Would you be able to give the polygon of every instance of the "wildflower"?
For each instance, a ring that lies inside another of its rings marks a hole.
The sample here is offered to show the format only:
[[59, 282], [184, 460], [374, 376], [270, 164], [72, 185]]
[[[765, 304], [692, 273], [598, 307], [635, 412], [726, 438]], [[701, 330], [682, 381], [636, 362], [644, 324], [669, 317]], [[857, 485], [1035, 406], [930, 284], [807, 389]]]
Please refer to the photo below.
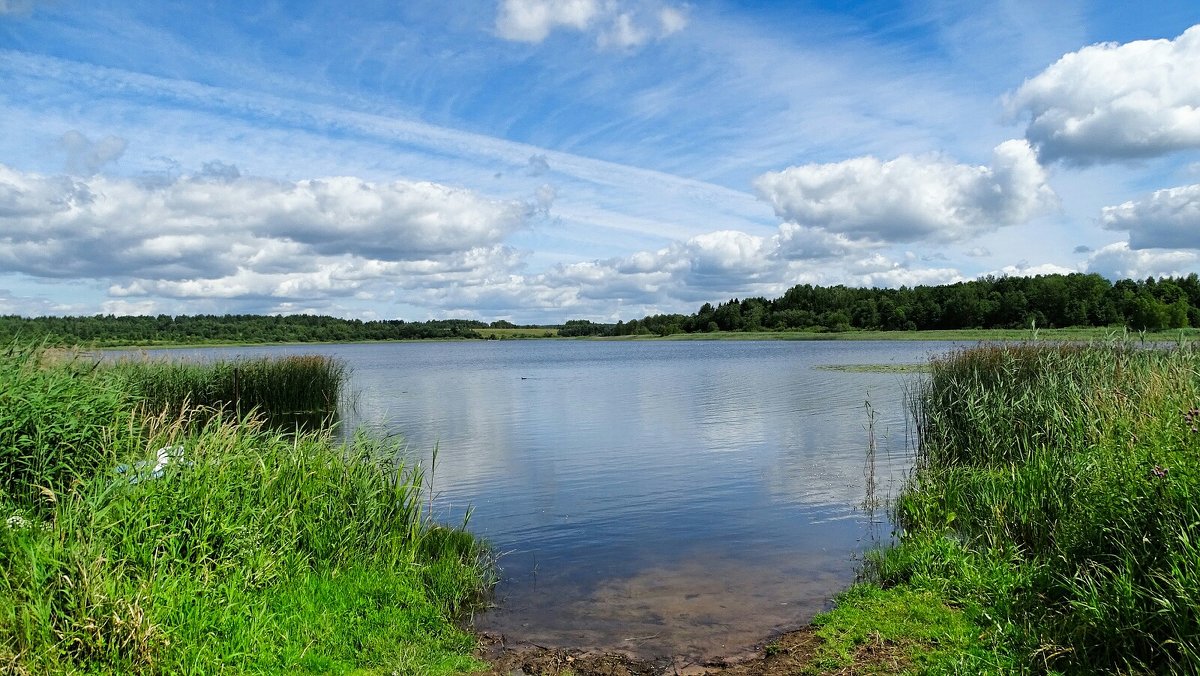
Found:
[[1168, 470], [1158, 465], [1155, 465], [1151, 473], [1157, 478], [1162, 479], [1166, 477], [1168, 473]]
[[1184, 413], [1184, 422], [1189, 426], [1192, 433], [1200, 433], [1200, 408], [1192, 408]]

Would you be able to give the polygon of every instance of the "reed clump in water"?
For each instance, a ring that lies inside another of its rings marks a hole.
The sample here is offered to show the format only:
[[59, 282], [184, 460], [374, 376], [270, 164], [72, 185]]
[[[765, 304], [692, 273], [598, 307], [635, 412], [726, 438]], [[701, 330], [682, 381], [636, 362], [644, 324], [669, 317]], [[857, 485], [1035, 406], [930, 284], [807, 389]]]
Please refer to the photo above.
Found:
[[291, 356], [204, 362], [155, 360], [123, 360], [108, 368], [111, 376], [121, 380], [152, 411], [167, 409], [177, 412], [188, 406], [222, 408], [238, 416], [257, 410], [273, 425], [288, 426], [293, 422], [307, 423], [308, 427], [331, 423], [336, 417], [347, 372], [346, 364], [334, 358], [318, 355], [297, 355]]
[[[420, 468], [398, 463], [398, 448], [363, 437], [340, 445], [324, 429], [283, 434], [249, 413], [239, 418], [203, 407], [145, 416], [118, 380], [101, 369], [70, 361], [46, 364], [34, 348], [15, 348], [0, 356], [0, 554], [0, 673], [278, 673], [282, 672], [449, 673], [478, 666], [469, 655], [474, 640], [452, 621], [488, 587], [490, 572], [481, 545], [466, 533], [432, 524], [421, 506], [425, 478]], [[118, 474], [118, 462], [134, 468], [140, 459], [147, 465]], [[155, 457], [166, 458], [156, 474], [150, 470]]]
[[979, 625], [981, 652], [960, 654], [960, 669], [985, 669], [1000, 663], [1023, 670], [1083, 673], [1191, 672], [1200, 664], [1200, 430], [1200, 351], [1191, 346], [1149, 349], [1122, 343], [1083, 345], [984, 346], [937, 359], [912, 393], [917, 445], [916, 469], [895, 508], [902, 535], [898, 545], [873, 557], [873, 568], [883, 586], [935, 592]]

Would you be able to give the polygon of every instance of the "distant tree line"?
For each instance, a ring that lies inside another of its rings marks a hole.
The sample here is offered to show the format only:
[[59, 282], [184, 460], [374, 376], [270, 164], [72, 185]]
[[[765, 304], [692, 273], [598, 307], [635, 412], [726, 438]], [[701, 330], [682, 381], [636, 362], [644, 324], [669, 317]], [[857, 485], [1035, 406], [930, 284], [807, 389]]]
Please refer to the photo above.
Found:
[[725, 331], [803, 330], [811, 331], [973, 329], [1044, 327], [1048, 328], [1121, 326], [1136, 330], [1157, 330], [1200, 326], [1200, 278], [1194, 273], [1185, 277], [1118, 281], [1114, 283], [1096, 273], [1021, 277], [987, 277], [951, 285], [902, 287], [898, 289], [797, 285], [775, 300], [758, 297], [733, 300], [714, 306], [706, 302], [694, 315], [662, 314], [614, 324], [593, 324], [585, 328], [594, 335], [657, 335]]
[[[1200, 326], [1200, 277], [1196, 275], [1111, 282], [1098, 274], [1077, 274], [1024, 277], [988, 277], [950, 285], [903, 287], [896, 289], [797, 285], [775, 300], [756, 297], [702, 305], [695, 314], [660, 314], [613, 324], [576, 319], [559, 326], [540, 326], [566, 337], [648, 335], [726, 331], [799, 331], [898, 330], [1088, 327], [1118, 326], [1142, 331]], [[31, 340], [56, 345], [154, 345], [218, 343], [331, 342], [416, 339], [484, 338], [485, 329], [519, 328], [505, 319], [492, 322], [458, 319], [406, 322], [402, 320], [367, 321], [308, 315], [271, 316], [249, 315], [35, 317], [0, 316], [0, 341]]]
[[489, 325], [479, 321], [458, 319], [406, 322], [401, 320], [367, 321], [308, 315], [267, 316], [257, 315], [133, 316], [100, 315], [81, 317], [59, 317], [47, 316], [32, 318], [0, 315], [0, 339], [9, 342], [13, 340], [44, 341], [51, 345], [156, 345], [222, 343], [307, 342], [336, 342], [417, 339], [479, 338], [477, 331]]

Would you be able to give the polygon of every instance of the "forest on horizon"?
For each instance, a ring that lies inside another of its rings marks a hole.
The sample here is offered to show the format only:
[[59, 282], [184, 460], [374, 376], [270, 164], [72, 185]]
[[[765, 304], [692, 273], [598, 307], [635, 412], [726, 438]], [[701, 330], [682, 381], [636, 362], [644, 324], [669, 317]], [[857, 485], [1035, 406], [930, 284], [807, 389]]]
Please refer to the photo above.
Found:
[[682, 333], [783, 331], [838, 332], [857, 330], [908, 331], [935, 330], [1094, 327], [1124, 327], [1135, 331], [1200, 327], [1200, 277], [1194, 273], [1186, 276], [1111, 281], [1097, 274], [1074, 273], [1063, 275], [985, 277], [956, 284], [891, 288], [796, 285], [776, 299], [755, 297], [703, 304], [695, 314], [659, 314], [612, 324], [574, 318], [561, 325], [517, 325], [505, 320], [491, 321], [451, 319], [410, 322], [402, 320], [363, 320], [311, 315], [49, 316], [0, 315], [0, 341], [37, 341], [52, 345], [149, 345], [288, 342], [324, 342], [495, 337], [496, 330], [523, 328], [554, 330], [564, 337], [592, 336], [667, 335]]

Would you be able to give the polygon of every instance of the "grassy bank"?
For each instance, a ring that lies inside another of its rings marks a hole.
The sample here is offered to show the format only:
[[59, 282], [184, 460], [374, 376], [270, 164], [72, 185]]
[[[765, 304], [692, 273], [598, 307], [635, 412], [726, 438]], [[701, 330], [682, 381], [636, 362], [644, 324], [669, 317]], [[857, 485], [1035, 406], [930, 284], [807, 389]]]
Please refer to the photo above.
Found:
[[828, 667], [844, 664], [869, 646], [886, 646], [913, 670], [955, 673], [1196, 673], [1200, 666], [1200, 388], [1200, 351], [1190, 346], [1150, 350], [1122, 343], [1083, 346], [1025, 345], [981, 347], [937, 360], [913, 392], [917, 446], [916, 468], [895, 509], [901, 532], [897, 545], [876, 554], [867, 566], [875, 582], [847, 591], [833, 612], [817, 620], [828, 646]]
[[526, 339], [532, 339], [553, 338], [558, 337], [558, 330], [551, 328], [527, 328], [517, 327], [515, 328], [494, 328], [480, 329], [476, 331], [479, 337], [491, 340]]
[[399, 464], [397, 448], [363, 438], [337, 445], [324, 430], [284, 434], [266, 426], [260, 417], [220, 415], [209, 409], [146, 408], [141, 389], [128, 387], [127, 373], [76, 360], [45, 360], [40, 350], [11, 349], [0, 356], [0, 550], [0, 673], [28, 674], [291, 673], [452, 673], [478, 666], [470, 656], [475, 640], [452, 621], [487, 587], [489, 571], [478, 543], [462, 531], [434, 526], [423, 512], [423, 475], [419, 468]]

